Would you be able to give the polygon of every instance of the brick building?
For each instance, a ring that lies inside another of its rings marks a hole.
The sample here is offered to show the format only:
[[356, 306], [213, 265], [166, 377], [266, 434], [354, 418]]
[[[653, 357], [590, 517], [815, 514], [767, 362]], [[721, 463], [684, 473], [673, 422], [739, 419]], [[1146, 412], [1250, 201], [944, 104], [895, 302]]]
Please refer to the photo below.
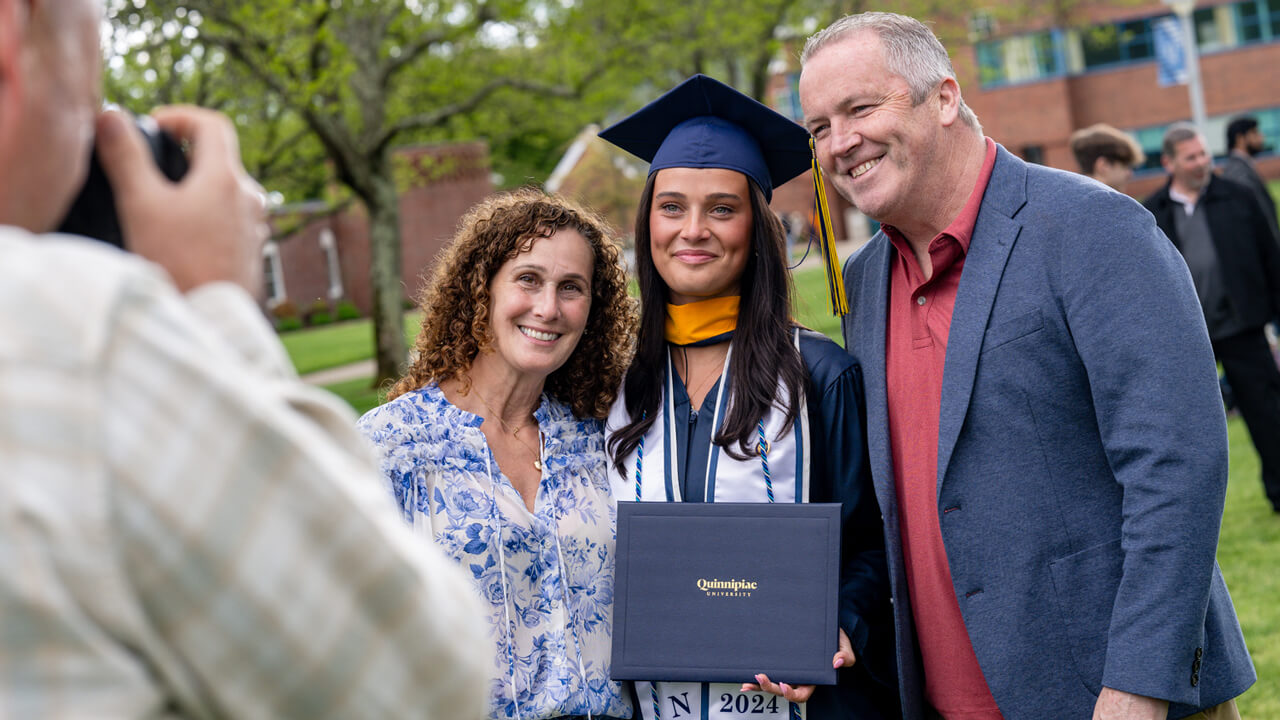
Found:
[[[1157, 77], [1155, 26], [1173, 14], [1162, 2], [1099, 2], [1057, 3], [993, 0], [985, 11], [972, 12], [965, 20], [949, 23], [940, 19], [932, 25], [949, 49], [967, 103], [975, 110], [989, 136], [1024, 159], [1071, 171], [1078, 169], [1067, 143], [1072, 131], [1103, 121], [1135, 135], [1149, 157], [1125, 191], [1142, 198], [1165, 181], [1159, 158], [1161, 136], [1170, 124], [1191, 119], [1189, 96], [1186, 85], [1160, 86]], [[1197, 0], [1192, 18], [1200, 56], [1210, 149], [1219, 156], [1225, 154], [1225, 127], [1231, 118], [1242, 113], [1254, 114], [1270, 144], [1280, 144], [1280, 17], [1280, 0]], [[791, 67], [773, 79], [771, 105], [798, 119], [802, 116], [796, 90], [799, 71], [796, 47], [786, 54]], [[1261, 173], [1270, 179], [1280, 178], [1280, 155], [1270, 152], [1258, 159]]]
[[[1103, 121], [1134, 134], [1148, 156], [1147, 164], [1125, 190], [1142, 198], [1165, 181], [1159, 162], [1160, 138], [1170, 124], [1191, 119], [1190, 102], [1186, 85], [1160, 86], [1157, 75], [1157, 26], [1171, 17], [1170, 7], [1160, 2], [1080, 4], [1067, 19], [1053, 20], [1051, 16], [1003, 23], [996, 14], [970, 16], [972, 45], [951, 48], [965, 95], [990, 136], [1024, 158], [1064, 169], [1077, 170], [1066, 141], [1073, 130]], [[1191, 17], [1200, 57], [1210, 150], [1219, 156], [1226, 153], [1225, 128], [1231, 117], [1247, 112], [1256, 116], [1270, 143], [1280, 142], [1280, 12], [1280, 0], [1199, 0]], [[1261, 172], [1268, 178], [1280, 178], [1280, 157], [1271, 152], [1259, 162]]]
[[[350, 300], [364, 315], [370, 312], [372, 301], [369, 272], [370, 255], [368, 217], [363, 205], [355, 201], [335, 213], [327, 202], [317, 201], [278, 208], [273, 214], [273, 226], [285, 237], [269, 242], [263, 252], [267, 291], [264, 307], [268, 312], [287, 300], [303, 314], [317, 301], [330, 306], [340, 300]], [[415, 298], [439, 251], [454, 234], [458, 221], [467, 209], [493, 192], [486, 143], [470, 143], [412, 146], [395, 151], [396, 175], [402, 186], [399, 209], [402, 247], [402, 280], [407, 298]]]

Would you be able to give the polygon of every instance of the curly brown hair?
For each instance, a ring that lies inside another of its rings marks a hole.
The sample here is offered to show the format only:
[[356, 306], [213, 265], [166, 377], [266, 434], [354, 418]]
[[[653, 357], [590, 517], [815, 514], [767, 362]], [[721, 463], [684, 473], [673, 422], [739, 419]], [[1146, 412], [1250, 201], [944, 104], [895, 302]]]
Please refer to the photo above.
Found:
[[479, 353], [493, 351], [493, 339], [488, 322], [491, 280], [504, 263], [530, 248], [536, 239], [550, 236], [563, 227], [576, 230], [588, 241], [594, 255], [590, 310], [584, 334], [568, 360], [546, 379], [545, 392], [570, 406], [576, 417], [606, 418], [630, 361], [637, 319], [635, 303], [628, 295], [626, 278], [617, 245], [610, 239], [608, 226], [598, 215], [568, 200], [531, 188], [493, 196], [470, 209], [461, 221], [458, 233], [440, 256], [431, 277], [419, 299], [424, 318], [415, 345], [417, 359], [389, 391], [387, 401], [433, 382], [458, 379], [466, 393], [471, 388], [467, 371]]

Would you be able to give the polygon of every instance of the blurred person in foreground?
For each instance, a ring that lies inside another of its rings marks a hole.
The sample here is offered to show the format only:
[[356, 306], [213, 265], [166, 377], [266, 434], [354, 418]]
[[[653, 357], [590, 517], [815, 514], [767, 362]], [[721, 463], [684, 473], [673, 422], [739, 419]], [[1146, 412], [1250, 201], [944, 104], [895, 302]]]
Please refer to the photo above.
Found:
[[616, 510], [607, 475], [602, 426], [629, 356], [635, 317], [619, 255], [602, 219], [560, 198], [525, 189], [486, 200], [469, 211], [422, 294], [423, 322], [416, 342], [417, 360], [389, 393], [387, 404], [369, 411], [358, 424], [380, 455], [381, 467], [406, 519], [424, 546], [435, 545], [466, 570], [488, 610], [489, 718], [631, 718], [630, 696], [610, 676]]
[[1123, 187], [1131, 179], [1135, 167], [1145, 162], [1146, 156], [1135, 140], [1127, 134], [1107, 124], [1099, 123], [1076, 131], [1069, 139], [1069, 145], [1082, 173], [1118, 191], [1123, 191]]
[[1277, 211], [1275, 201], [1257, 168], [1255, 157], [1264, 151], [1266, 138], [1261, 131], [1257, 119], [1252, 116], [1244, 115], [1233, 119], [1227, 126], [1226, 135], [1228, 154], [1221, 164], [1222, 177], [1249, 187], [1259, 200], [1273, 232], [1280, 236], [1280, 227], [1277, 223]]
[[1264, 489], [1274, 511], [1280, 514], [1280, 374], [1263, 329], [1280, 316], [1280, 243], [1252, 190], [1246, 186], [1215, 175], [1205, 140], [1193, 126], [1179, 123], [1166, 130], [1162, 146], [1162, 162], [1170, 177], [1166, 185], [1143, 202], [1185, 259], [1197, 291], [1215, 356], [1221, 364], [1236, 406], [1244, 420], [1260, 459]]
[[864, 364], [871, 469], [886, 519], [906, 717], [983, 719], [1235, 718], [1234, 698], [1255, 682], [1254, 670], [1215, 557], [1227, 482], [1226, 426], [1209, 339], [1185, 262], [1136, 201], [1073, 174], [1023, 162], [984, 136], [979, 121], [964, 102], [945, 48], [924, 24], [899, 14], [849, 15], [809, 39], [802, 54], [799, 99], [821, 163], [838, 191], [882, 228], [844, 267], [851, 308], [843, 327], [847, 346]]
[[[478, 718], [483, 706], [479, 618], [463, 578], [439, 555], [414, 546], [382, 489], [348, 411], [331, 396], [301, 384], [249, 292], [259, 289], [264, 213], [260, 192], [243, 171], [233, 128], [221, 115], [188, 107], [157, 110], [158, 125], [190, 145], [189, 174], [177, 185], [162, 178], [132, 121], [116, 112], [99, 115], [100, 5], [92, 0], [0, 0], [0, 334], [0, 713], [5, 718]], [[45, 234], [60, 221], [85, 177], [96, 129], [102, 162], [114, 187], [129, 254], [83, 238]]]

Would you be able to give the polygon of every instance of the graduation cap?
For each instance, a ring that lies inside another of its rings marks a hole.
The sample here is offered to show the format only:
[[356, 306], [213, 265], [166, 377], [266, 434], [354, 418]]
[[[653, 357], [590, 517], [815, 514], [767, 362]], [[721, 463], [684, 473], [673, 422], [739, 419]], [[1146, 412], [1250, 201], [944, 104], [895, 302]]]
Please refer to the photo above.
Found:
[[835, 251], [824, 187], [808, 132], [795, 122], [725, 84], [698, 73], [628, 117], [599, 133], [601, 138], [650, 163], [650, 175], [665, 168], [721, 168], [743, 173], [759, 187], [769, 201], [774, 188], [810, 169], [814, 172], [817, 226], [821, 235], [832, 310], [837, 315], [847, 314], [847, 302]]

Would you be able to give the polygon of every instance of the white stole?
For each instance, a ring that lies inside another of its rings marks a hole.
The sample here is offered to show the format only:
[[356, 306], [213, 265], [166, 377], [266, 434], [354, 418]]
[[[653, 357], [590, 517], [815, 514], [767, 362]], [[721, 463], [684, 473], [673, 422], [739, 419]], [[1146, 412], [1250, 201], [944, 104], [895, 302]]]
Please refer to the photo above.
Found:
[[[728, 683], [668, 682], [651, 683], [635, 682], [641, 715], [646, 720], [762, 720], [785, 720], [792, 717], [788, 700], [767, 693], [739, 692], [740, 684]], [[687, 422], [687, 418], [676, 418], [673, 395], [674, 374], [669, 353], [661, 402], [662, 416], [651, 425], [640, 446], [626, 457], [621, 474], [611, 460], [608, 464], [614, 498], [624, 501], [680, 502], [679, 461], [685, 454], [676, 450], [675, 422]], [[785, 421], [786, 388], [780, 387], [776, 401], [763, 421], [767, 462], [774, 503], [808, 502], [810, 489], [807, 402], [803, 390], [797, 400], [797, 417], [787, 434], [779, 436]], [[754, 455], [744, 460], [736, 460], [713, 442], [708, 453], [705, 502], [769, 502], [762, 458]], [[728, 373], [732, 342], [720, 378], [715, 405], [712, 439], [719, 433], [728, 407], [730, 377]], [[631, 421], [626, 409], [624, 391], [620, 391], [605, 425], [606, 443], [611, 434]], [[805, 704], [796, 705], [799, 718], [807, 718]], [[795, 331], [795, 346], [799, 349], [799, 330]], [[656, 700], [661, 710], [656, 715], [653, 705]]]

